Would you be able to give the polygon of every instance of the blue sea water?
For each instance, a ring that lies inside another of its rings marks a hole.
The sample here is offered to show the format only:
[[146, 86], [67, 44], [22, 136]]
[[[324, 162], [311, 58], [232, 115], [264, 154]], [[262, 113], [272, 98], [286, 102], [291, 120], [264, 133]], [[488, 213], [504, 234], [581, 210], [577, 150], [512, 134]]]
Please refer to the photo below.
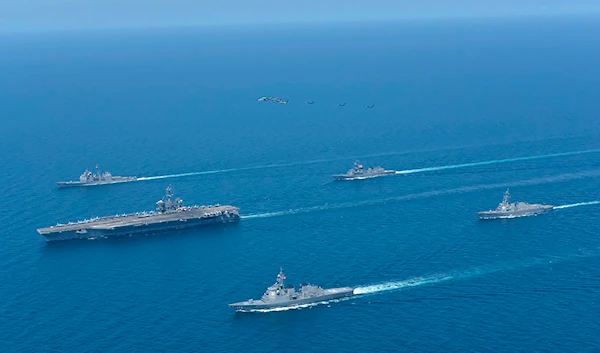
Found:
[[[600, 275], [599, 204], [580, 204], [600, 200], [600, 123], [599, 21], [589, 18], [516, 21], [460, 22], [233, 29], [25, 34], [0, 36], [0, 153], [3, 200], [0, 212], [0, 352], [268, 352], [282, 349], [293, 352], [421, 351], [426, 352], [590, 352], [600, 350]], [[244, 216], [240, 224], [147, 236], [47, 244], [35, 228], [97, 216], [152, 209], [170, 183], [187, 204], [234, 204]], [[226, 304], [259, 296], [274, 280], [281, 265], [292, 283], [308, 281], [326, 286], [355, 286], [360, 294], [348, 300], [297, 310], [263, 313], [234, 313]], [[477, 220], [475, 212], [495, 207], [508, 187], [515, 199], [566, 206], [543, 216], [485, 222]], [[116, 174], [148, 177], [208, 171], [212, 173], [155, 179], [104, 187], [58, 190], [55, 181], [72, 179], [97, 163]], [[331, 174], [347, 171], [356, 157], [365, 163], [414, 173], [350, 183], [332, 182]], [[265, 94], [291, 99], [288, 105], [260, 104], [255, 100]], [[423, 167], [463, 166], [419, 171]]]

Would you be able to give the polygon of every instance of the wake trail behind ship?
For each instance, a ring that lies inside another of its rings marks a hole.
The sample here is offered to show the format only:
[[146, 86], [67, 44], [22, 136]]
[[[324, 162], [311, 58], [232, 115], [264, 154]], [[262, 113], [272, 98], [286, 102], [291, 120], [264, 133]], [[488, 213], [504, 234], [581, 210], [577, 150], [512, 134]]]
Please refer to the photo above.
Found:
[[565, 256], [541, 258], [497, 264], [491, 264], [460, 271], [454, 271], [422, 277], [414, 277], [409, 279], [398, 281], [391, 281], [364, 286], [355, 287], [354, 294], [359, 295], [373, 294], [380, 293], [425, 285], [441, 283], [452, 280], [462, 280], [479, 277], [505, 271], [512, 271], [534, 266], [547, 265], [547, 264], [558, 263], [584, 258], [594, 257], [598, 256], [597, 249], [590, 251], [584, 251], [580, 249], [579, 253], [570, 254]]
[[427, 285], [433, 285], [454, 280], [465, 280], [501, 272], [517, 270], [534, 266], [538, 266], [571, 261], [582, 258], [594, 257], [598, 256], [597, 249], [591, 251], [579, 249], [581, 250], [577, 253], [559, 257], [551, 257], [531, 259], [524, 261], [517, 261], [485, 265], [464, 270], [457, 270], [444, 273], [434, 274], [422, 277], [413, 277], [408, 279], [396, 281], [390, 281], [374, 284], [358, 286], [354, 289], [353, 296], [345, 298], [331, 300], [314, 303], [284, 307], [264, 309], [258, 309], [240, 310], [243, 312], [275, 312], [304, 309], [320, 305], [325, 305], [358, 298], [365, 296]]
[[374, 294], [406, 288], [439, 283], [451, 280], [465, 279], [479, 275], [489, 274], [498, 271], [510, 269], [508, 266], [497, 266], [486, 269], [474, 269], [466, 271], [444, 274], [433, 275], [425, 277], [416, 277], [399, 281], [390, 281], [377, 284], [368, 285], [355, 287], [352, 297], [314, 303], [285, 307], [262, 309], [258, 309], [240, 310], [243, 312], [275, 312], [311, 308], [318, 305], [324, 305], [352, 299], [365, 295]]
[[[137, 181], [144, 181], [165, 179], [204, 175], [223, 173], [227, 173], [265, 169], [270, 169], [329, 162], [350, 159], [345, 157], [343, 158], [319, 159], [307, 161], [273, 164], [268, 165], [244, 167], [236, 168], [218, 169], [213, 170], [181, 173], [137, 178]], [[578, 155], [583, 154], [600, 152], [600, 149], [595, 149], [591, 150], [585, 150], [532, 156], [512, 158], [461, 164], [442, 166], [396, 171], [396, 174], [410, 174], [451, 169], [455, 169], [473, 167], [495, 164], [515, 162], [522, 161], [557, 157]]]
[[508, 163], [522, 161], [557, 157], [578, 155], [583, 154], [600, 152], [600, 149], [595, 149], [589, 150], [567, 152], [532, 156], [512, 158], [478, 162], [461, 164], [442, 166], [396, 171], [396, 174], [410, 174], [426, 172], [433, 171], [438, 171], [443, 170], [464, 168], [495, 164]]
[[[390, 202], [394, 202], [433, 197], [461, 193], [475, 192], [485, 190], [500, 188], [543, 184], [557, 182], [563, 182], [578, 179], [600, 176], [600, 169], [595, 171], [576, 173], [571, 173], [548, 177], [530, 179], [509, 183], [486, 184], [462, 187], [457, 188], [433, 191], [411, 194], [380, 199], [368, 200], [335, 204], [329, 204], [271, 212], [267, 212], [245, 215], [241, 216], [242, 219], [251, 219], [266, 218], [299, 214], [329, 210], [352, 208], [383, 204]], [[560, 209], [588, 205], [594, 205], [600, 202], [595, 201], [567, 205], [557, 206], [554, 209]]]
[[577, 207], [581, 206], [596, 205], [600, 204], [600, 201], [592, 201], [588, 202], [583, 202], [571, 204], [556, 206], [555, 205], [554, 209], [561, 209]]
[[445, 275], [441, 274], [441, 275], [426, 277], [417, 277], [405, 280], [399, 281], [391, 281], [378, 284], [371, 285], [358, 287], [354, 289], [354, 295], [372, 294], [400, 289], [410, 287], [414, 287], [429, 284], [433, 284], [455, 279], [456, 277], [452, 275]]

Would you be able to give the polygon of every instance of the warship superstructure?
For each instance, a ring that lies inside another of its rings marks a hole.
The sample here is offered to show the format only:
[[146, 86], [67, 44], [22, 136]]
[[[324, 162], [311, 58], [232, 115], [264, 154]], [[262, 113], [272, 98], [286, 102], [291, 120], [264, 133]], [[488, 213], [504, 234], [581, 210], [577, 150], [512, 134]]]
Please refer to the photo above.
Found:
[[397, 172], [394, 170], [386, 170], [380, 166], [376, 167], [370, 168], [365, 169], [361, 163], [357, 160], [354, 164], [353, 168], [349, 170], [346, 174], [333, 175], [334, 180], [357, 180], [392, 175]]
[[315, 303], [352, 296], [354, 291], [352, 287], [347, 287], [324, 289], [319, 286], [303, 283], [300, 285], [300, 289], [296, 291], [293, 285], [286, 286], [284, 282], [286, 278], [281, 268], [277, 278], [276, 283], [267, 288], [261, 299], [250, 299], [247, 301], [229, 304], [229, 306], [239, 311], [249, 311], [259, 309], [264, 309], [281, 308], [307, 304]]
[[191, 228], [211, 224], [236, 222], [240, 219], [239, 208], [225, 205], [199, 206], [185, 206], [180, 198], [173, 199], [172, 187], [168, 187], [165, 196], [157, 202], [157, 211], [143, 212], [105, 217], [101, 217], [43, 228], [36, 230], [49, 241], [80, 239], [104, 238], [117, 236], [154, 233], [178, 229]]
[[114, 176], [108, 171], [101, 172], [99, 167], [97, 164], [95, 173], [90, 171], [86, 169], [81, 175], [79, 181], [75, 181], [57, 182], [58, 187], [92, 186], [97, 185], [102, 185], [136, 181], [138, 177], [132, 176]]
[[552, 210], [555, 206], [540, 204], [531, 204], [524, 202], [520, 202], [510, 203], [510, 191], [507, 189], [502, 200], [495, 210], [484, 211], [478, 212], [478, 216], [482, 219], [516, 218], [517, 217], [529, 216], [541, 214]]

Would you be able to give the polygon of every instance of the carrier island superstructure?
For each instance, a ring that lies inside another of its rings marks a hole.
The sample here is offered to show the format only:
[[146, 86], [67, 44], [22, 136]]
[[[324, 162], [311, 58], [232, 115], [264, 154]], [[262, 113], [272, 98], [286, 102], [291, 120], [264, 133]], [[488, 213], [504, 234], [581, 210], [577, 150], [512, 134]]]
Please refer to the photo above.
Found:
[[185, 206], [180, 198], [173, 199], [172, 187], [168, 187], [165, 196], [157, 202], [157, 211], [143, 212], [95, 218], [77, 222], [71, 222], [45, 228], [41, 228], [37, 230], [48, 241], [103, 238], [129, 235], [155, 233], [179, 229], [192, 228], [205, 225], [223, 223], [230, 223], [240, 221], [239, 208], [226, 205], [198, 206]]

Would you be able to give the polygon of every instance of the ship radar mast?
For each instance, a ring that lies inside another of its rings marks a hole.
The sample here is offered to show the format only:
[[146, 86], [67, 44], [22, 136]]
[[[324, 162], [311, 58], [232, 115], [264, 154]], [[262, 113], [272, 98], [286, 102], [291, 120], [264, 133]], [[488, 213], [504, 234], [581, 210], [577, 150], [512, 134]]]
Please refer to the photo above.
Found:
[[172, 200], [173, 196], [173, 191], [170, 185], [166, 188], [166, 192], [164, 197], [156, 203], [157, 205], [157, 209], [160, 213], [171, 212], [179, 210], [183, 207], [183, 202], [180, 198], [176, 198], [174, 201]]
[[507, 189], [504, 194], [503, 200], [502, 203], [505, 204], [509, 203], [510, 198], [510, 194], [509, 189]]
[[165, 195], [168, 201], [169, 200], [173, 197], [173, 192], [172, 187], [170, 184], [166, 189], [166, 195]]
[[507, 189], [504, 194], [504, 196], [502, 201], [499, 205], [498, 208], [503, 208], [508, 206], [509, 204], [510, 198], [510, 194], [509, 189]]
[[277, 283], [279, 288], [284, 288], [284, 281], [286, 278], [286, 277], [283, 272], [282, 267], [280, 267], [280, 271], [278, 275], [277, 276]]

